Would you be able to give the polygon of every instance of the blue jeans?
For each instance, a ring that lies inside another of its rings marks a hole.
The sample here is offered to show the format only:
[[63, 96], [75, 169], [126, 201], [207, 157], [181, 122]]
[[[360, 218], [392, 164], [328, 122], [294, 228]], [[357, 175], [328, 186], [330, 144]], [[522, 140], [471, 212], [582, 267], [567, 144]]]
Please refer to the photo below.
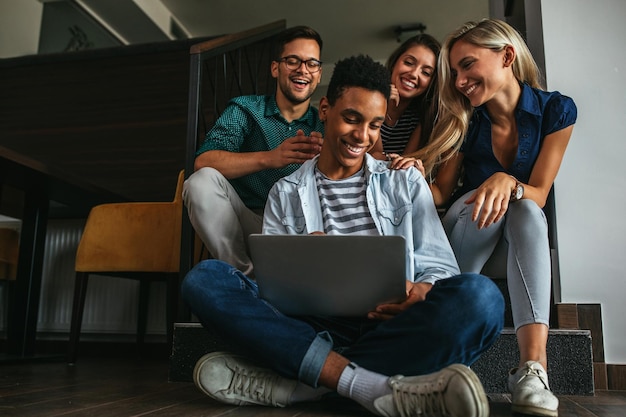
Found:
[[359, 366], [386, 375], [417, 375], [430, 373], [454, 363], [472, 364], [498, 337], [503, 325], [504, 300], [500, 291], [490, 279], [478, 274], [465, 274], [436, 282], [424, 301], [417, 303], [391, 320], [381, 321], [355, 318], [288, 317], [259, 297], [257, 284], [238, 270], [221, 261], [207, 260], [198, 264], [188, 273], [182, 285], [182, 297], [204, 326], [215, 331], [247, 357], [259, 364], [273, 369], [287, 378], [296, 379], [315, 387], [323, 365], [330, 351], [335, 350]]
[[462, 272], [480, 272], [493, 253], [500, 240], [504, 239], [507, 245], [506, 270], [501, 272], [506, 274], [510, 297], [514, 324], [516, 329], [527, 324], [538, 323], [549, 325], [551, 276], [551, 264], [547, 222], [544, 212], [533, 200], [524, 199], [511, 203], [506, 214], [499, 222], [482, 229], [477, 229], [477, 223], [471, 221], [473, 206], [463, 203], [475, 191], [470, 191], [455, 201], [442, 220], [445, 229]]

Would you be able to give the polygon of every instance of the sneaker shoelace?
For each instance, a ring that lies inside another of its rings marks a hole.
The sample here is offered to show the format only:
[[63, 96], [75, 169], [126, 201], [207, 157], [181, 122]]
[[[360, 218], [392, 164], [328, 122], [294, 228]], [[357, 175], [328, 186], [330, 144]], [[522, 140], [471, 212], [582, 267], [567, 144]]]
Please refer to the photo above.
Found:
[[550, 390], [547, 381], [542, 375], [539, 369], [535, 369], [531, 366], [527, 365], [526, 364], [524, 372], [520, 379], [519, 378], [518, 383], [522, 381], [524, 379], [530, 377], [536, 377], [543, 385], [545, 389]]
[[443, 392], [439, 390], [433, 389], [427, 392], [423, 392], [415, 386], [407, 386], [396, 382], [392, 384], [394, 402], [399, 412], [401, 417], [420, 416], [449, 416], [443, 396]]
[[241, 368], [236, 366], [233, 372], [234, 374], [226, 393], [236, 395], [240, 398], [260, 404], [278, 406], [273, 397], [273, 389], [281, 377], [271, 372], [266, 372]]

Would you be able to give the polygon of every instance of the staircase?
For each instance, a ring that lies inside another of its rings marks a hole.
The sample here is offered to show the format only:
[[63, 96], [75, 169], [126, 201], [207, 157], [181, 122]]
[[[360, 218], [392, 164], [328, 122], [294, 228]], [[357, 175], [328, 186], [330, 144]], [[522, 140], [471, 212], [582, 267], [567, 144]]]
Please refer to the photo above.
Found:
[[[606, 371], [603, 372], [603, 353], [599, 305], [556, 304], [555, 312], [558, 328], [549, 330], [548, 349], [548, 370], [551, 388], [556, 395], [594, 396], [594, 389], [606, 389]], [[198, 323], [175, 323], [172, 353], [170, 360], [169, 380], [174, 381], [192, 381], [193, 369], [197, 360], [205, 353], [222, 350], [231, 350], [230, 346], [214, 334], [206, 330]], [[492, 394], [507, 394], [506, 384], [508, 371], [518, 363], [519, 353], [509, 311], [505, 312], [505, 326], [498, 340], [472, 367], [481, 380], [487, 393]]]

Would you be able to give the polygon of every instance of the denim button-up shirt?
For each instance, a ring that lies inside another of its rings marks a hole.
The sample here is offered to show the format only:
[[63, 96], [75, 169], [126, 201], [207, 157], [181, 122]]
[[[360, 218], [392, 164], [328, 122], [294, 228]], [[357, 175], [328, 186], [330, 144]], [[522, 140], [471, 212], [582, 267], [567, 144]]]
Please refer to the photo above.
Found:
[[498, 161], [493, 153], [492, 143], [491, 122], [485, 105], [477, 107], [472, 118], [469, 130], [461, 149], [464, 156], [463, 162], [465, 173], [462, 190], [456, 196], [462, 195], [466, 192], [477, 188], [488, 178], [496, 172], [505, 172], [515, 177], [523, 183], [527, 184], [545, 137], [550, 134], [574, 124], [577, 117], [577, 109], [574, 100], [557, 92], [549, 92], [533, 88], [523, 83], [521, 95], [515, 111], [515, 116], [518, 132], [518, 150], [514, 161], [509, 169], [503, 168]]
[[[433, 283], [440, 279], [451, 277], [460, 273], [456, 260], [437, 213], [429, 187], [420, 172], [414, 168], [403, 170], [391, 170], [387, 168], [387, 162], [376, 160], [367, 153], [365, 162], [366, 192], [367, 205], [378, 230], [381, 235], [402, 235], [406, 241], [406, 265], [407, 277], [411, 277], [414, 282]], [[314, 171], [318, 157], [304, 163], [302, 167], [292, 174], [278, 181], [270, 191], [264, 214], [263, 233], [270, 234], [307, 234], [324, 230], [319, 197], [316, 186]]]

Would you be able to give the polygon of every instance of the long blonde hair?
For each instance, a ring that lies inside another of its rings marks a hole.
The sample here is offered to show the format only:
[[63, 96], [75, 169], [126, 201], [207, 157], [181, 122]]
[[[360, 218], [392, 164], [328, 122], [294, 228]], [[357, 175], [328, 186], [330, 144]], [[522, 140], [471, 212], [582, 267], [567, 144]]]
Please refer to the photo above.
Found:
[[452, 75], [449, 60], [449, 53], [454, 44], [461, 39], [471, 44], [496, 51], [501, 51], [508, 45], [512, 45], [516, 52], [516, 57], [512, 65], [512, 70], [515, 77], [520, 83], [526, 83], [532, 87], [543, 89], [540, 71], [525, 42], [519, 33], [507, 23], [496, 19], [484, 19], [478, 22], [467, 22], [456, 30], [448, 35], [442, 46], [438, 62], [438, 82], [439, 88], [438, 109], [434, 127], [428, 143], [425, 147], [411, 154], [405, 155], [421, 159], [428, 177], [439, 166], [457, 153], [465, 137], [474, 109], [467, 98], [459, 92], [455, 86], [455, 79]]

